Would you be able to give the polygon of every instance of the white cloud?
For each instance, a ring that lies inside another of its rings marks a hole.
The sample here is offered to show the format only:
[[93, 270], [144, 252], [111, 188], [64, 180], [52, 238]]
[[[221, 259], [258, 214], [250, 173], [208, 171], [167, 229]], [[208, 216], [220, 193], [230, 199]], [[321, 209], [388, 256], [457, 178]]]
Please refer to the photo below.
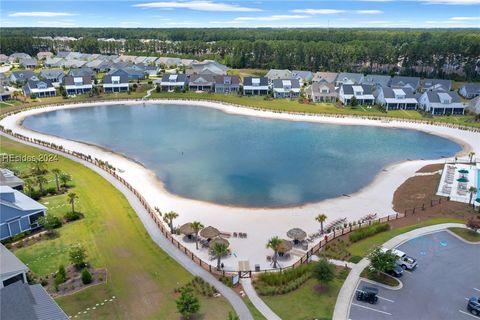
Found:
[[46, 27], [75, 27], [75, 23], [73, 21], [69, 20], [52, 21], [50, 20], [40, 20], [42, 21], [37, 21], [37, 23], [39, 26]]
[[9, 14], [9, 16], [14, 17], [51, 17], [70, 16], [76, 15], [74, 14], [66, 12], [42, 12], [38, 11], [38, 12], [33, 11], [31, 12], [17, 12]]
[[272, 16], [252, 17], [238, 17], [233, 20], [236, 21], [277, 21], [295, 19], [303, 19], [308, 18], [311, 16], [301, 15], [272, 15]]
[[252, 12], [263, 11], [260, 9], [240, 6], [235, 4], [221, 3], [214, 2], [210, 1], [206, 1], [194, 0], [195, 1], [176, 2], [178, 1], [168, 2], [156, 2], [137, 4], [133, 5], [134, 7], [149, 8], [172, 9], [187, 9], [199, 11], [231, 12]]
[[329, 9], [294, 9], [296, 10], [291, 10], [292, 13], [309, 14], [309, 15], [334, 14], [342, 13], [346, 12], [345, 10]]
[[355, 12], [358, 14], [381, 14], [384, 12], [380, 10], [356, 10]]
[[455, 5], [473, 5], [480, 4], [480, 0], [419, 0], [425, 4], [436, 4]]
[[480, 17], [468, 17], [462, 16], [464, 17], [454, 17], [450, 18], [450, 20], [455, 21], [476, 21], [480, 20]]

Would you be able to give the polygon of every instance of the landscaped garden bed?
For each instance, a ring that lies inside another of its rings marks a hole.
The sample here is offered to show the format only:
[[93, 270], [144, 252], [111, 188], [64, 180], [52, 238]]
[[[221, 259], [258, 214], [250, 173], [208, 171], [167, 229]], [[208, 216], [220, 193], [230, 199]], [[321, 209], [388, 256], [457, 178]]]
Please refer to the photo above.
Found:
[[367, 269], [369, 268], [367, 268], [362, 271], [361, 276], [362, 277], [382, 284], [387, 286], [396, 287], [400, 284], [398, 280], [395, 278], [387, 274], [383, 273], [372, 272]]
[[73, 266], [69, 266], [66, 270], [67, 281], [61, 284], [59, 284], [56, 288], [55, 283], [55, 278], [51, 277], [47, 285], [49, 293], [53, 295], [66, 295], [75, 293], [88, 287], [107, 282], [107, 269], [97, 269], [89, 268], [87, 269], [91, 276], [91, 282], [86, 284], [83, 283], [82, 278], [82, 271], [84, 270], [79, 270]]
[[459, 236], [465, 240], [472, 242], [480, 242], [480, 233], [475, 231], [471, 229], [461, 228], [449, 228], [449, 230]]

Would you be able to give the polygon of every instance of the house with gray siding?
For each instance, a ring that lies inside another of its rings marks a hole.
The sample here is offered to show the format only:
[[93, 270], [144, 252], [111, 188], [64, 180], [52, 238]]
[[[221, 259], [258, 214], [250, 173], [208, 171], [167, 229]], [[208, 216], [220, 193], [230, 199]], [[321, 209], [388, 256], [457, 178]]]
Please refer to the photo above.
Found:
[[312, 81], [313, 77], [313, 73], [311, 71], [293, 70], [291, 74], [291, 78], [300, 80], [299, 81], [301, 86], [308, 83]]
[[189, 81], [188, 85], [190, 91], [207, 91], [209, 92], [214, 90], [215, 82], [214, 76], [209, 74], [199, 74], [197, 75], [191, 75]]
[[56, 94], [56, 90], [50, 80], [35, 80], [29, 79], [23, 89], [23, 93], [24, 91], [25, 96], [31, 96], [37, 98], [49, 97], [57, 95]]
[[337, 77], [338, 77], [338, 73], [330, 72], [316, 72], [313, 77], [312, 81], [315, 82], [321, 82], [332, 83], [334, 84]]
[[272, 89], [274, 98], [298, 98], [300, 95], [300, 87], [301, 89], [300, 83], [298, 79], [275, 79], [273, 80]]
[[320, 82], [314, 82], [305, 89], [305, 94], [307, 98], [316, 103], [335, 103], [338, 96], [338, 94], [335, 89], [334, 83], [330, 83], [322, 81]]
[[9, 56], [8, 61], [13, 63], [18, 61], [18, 62], [23, 59], [29, 59], [33, 58], [29, 55], [25, 53], [20, 53], [16, 52], [18, 53], [14, 53]]
[[469, 83], [462, 85], [459, 90], [459, 94], [465, 98], [468, 99], [472, 99], [478, 96], [480, 96], [480, 83]]
[[422, 92], [429, 91], [450, 91], [452, 88], [452, 82], [451, 80], [439, 79], [425, 79], [421, 80], [421, 90]]
[[340, 86], [344, 84], [348, 85], [359, 84], [360, 84], [361, 81], [363, 77], [363, 74], [357, 73], [351, 73], [341, 72], [343, 73], [339, 73], [335, 81], [336, 86]]
[[286, 69], [270, 69], [265, 76], [266, 77], [268, 78], [270, 84], [274, 83], [273, 82], [273, 80], [280, 79], [289, 79], [292, 77], [292, 73], [290, 70]]
[[339, 98], [341, 102], [345, 105], [349, 105], [353, 97], [355, 97], [359, 105], [373, 105], [375, 101], [375, 98], [372, 92], [372, 87], [368, 85], [355, 85], [347, 84], [341, 86], [339, 93]]
[[63, 78], [65, 77], [65, 74], [63, 70], [59, 69], [43, 69], [39, 74], [39, 78], [42, 79], [49, 80], [54, 83], [59, 83], [63, 82]]
[[126, 92], [128, 92], [129, 88], [129, 81], [127, 76], [125, 75], [106, 75], [103, 79], [103, 88], [105, 93]]
[[20, 61], [20, 65], [25, 68], [30, 69], [34, 69], [37, 65], [37, 60], [32, 58], [28, 58], [24, 59], [21, 59]]
[[392, 77], [387, 75], [366, 75], [361, 79], [360, 84], [369, 85], [375, 87], [375, 88], [386, 87], [390, 84]]
[[0, 240], [4, 240], [23, 232], [39, 228], [38, 219], [46, 214], [46, 207], [17, 190], [14, 189], [8, 186], [0, 186], [0, 206], [1, 210], [0, 221]]
[[451, 91], [447, 92], [435, 91], [425, 91], [419, 99], [419, 104], [420, 108], [429, 113], [433, 115], [463, 115], [465, 110], [465, 105], [461, 101], [459, 95], [455, 92]]
[[69, 76], [64, 77], [64, 86], [66, 91], [68, 95], [72, 95], [83, 94], [91, 92], [93, 88], [92, 79], [90, 76], [73, 76], [69, 75]]
[[385, 86], [381, 86], [375, 93], [376, 97], [376, 102], [380, 105], [384, 107], [386, 111], [393, 110], [399, 110], [397, 109], [406, 110], [415, 110], [418, 106], [418, 102], [413, 91], [409, 88], [404, 88], [402, 89], [398, 88], [396, 89]]
[[68, 74], [69, 76], [78, 77], [86, 77], [86, 76], [93, 80], [96, 74], [94, 70], [90, 68], [86, 67], [82, 67], [82, 68], [71, 69]]
[[38, 79], [35, 73], [29, 70], [23, 70], [21, 71], [13, 71], [10, 76], [9, 78], [10, 82], [14, 83], [18, 82], [21, 83], [25, 83], [30, 79]]
[[269, 92], [270, 87], [269, 85], [269, 81], [267, 77], [245, 77], [243, 83], [243, 94], [246, 95], [267, 95]]
[[397, 76], [396, 76], [395, 76], [391, 79], [389, 87], [394, 88], [400, 88], [400, 89], [404, 88], [408, 88], [414, 91], [415, 92], [417, 91], [420, 85], [420, 78], [418, 77]]
[[188, 85], [188, 79], [186, 75], [184, 74], [164, 74], [160, 82], [160, 87], [162, 91], [165, 91], [172, 92], [176, 90], [180, 90], [181, 91], [185, 90]]
[[218, 76], [214, 76], [215, 82], [215, 93], [235, 93], [239, 92], [240, 88], [240, 78], [239, 76], [231, 75], [233, 76], [227, 75], [216, 75]]

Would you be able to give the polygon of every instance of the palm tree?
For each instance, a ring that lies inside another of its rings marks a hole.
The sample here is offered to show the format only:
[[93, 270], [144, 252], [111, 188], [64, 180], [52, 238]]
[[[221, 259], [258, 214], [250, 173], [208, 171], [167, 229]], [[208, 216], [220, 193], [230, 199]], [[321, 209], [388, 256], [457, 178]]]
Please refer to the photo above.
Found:
[[279, 239], [278, 236], [276, 236], [268, 240], [266, 247], [272, 249], [274, 252], [273, 258], [272, 259], [274, 264], [273, 267], [276, 268], [277, 266], [277, 261], [278, 251], [279, 247], [282, 242], [283, 241]]
[[323, 223], [326, 221], [327, 217], [326, 215], [322, 213], [322, 214], [317, 215], [315, 219], [316, 221], [320, 223], [321, 227], [321, 233], [323, 234], [324, 232]]
[[167, 222], [170, 228], [171, 233], [175, 232], [174, 231], [173, 224], [173, 220], [177, 218], [178, 218], [179, 215], [175, 212], [174, 211], [170, 211], [164, 215], [164, 221]]
[[69, 175], [65, 173], [61, 173], [59, 176], [60, 181], [62, 182], [62, 186], [66, 188], [67, 186], [67, 184], [70, 180], [71, 182], [71, 178], [70, 175]]
[[39, 161], [35, 161], [33, 166], [31, 169], [32, 174], [37, 175], [42, 175], [48, 172], [48, 171], [44, 162]]
[[469, 154], [470, 161], [468, 162], [472, 163], [473, 158], [475, 154], [475, 151], [474, 153], [473, 151], [469, 153]]
[[475, 193], [476, 194], [478, 190], [476, 187], [472, 186], [468, 189], [469, 194], [470, 192], [470, 197], [469, 204], [472, 204], [472, 200]]
[[24, 186], [23, 186], [26, 191], [31, 195], [31, 194], [34, 189], [35, 182], [30, 178], [28, 178], [24, 180]]
[[43, 175], [39, 175], [35, 177], [35, 181], [38, 185], [40, 190], [40, 194], [41, 192], [42, 196], [44, 191], [43, 186], [49, 181]]
[[204, 228], [204, 225], [197, 221], [195, 221], [191, 223], [191, 226], [193, 230], [195, 233], [196, 248], [198, 251], [198, 234], [200, 230]]
[[74, 213], [75, 212], [74, 207], [75, 200], [79, 198], [78, 197], [75, 193], [72, 192], [67, 195], [68, 199], [68, 203], [71, 205], [72, 209], [72, 213]]
[[216, 244], [215, 242], [211, 248], [211, 251], [213, 254], [217, 259], [217, 270], [220, 270], [221, 268], [221, 257], [222, 257], [228, 254], [228, 246], [224, 243], [219, 243], [217, 242]]
[[56, 183], [57, 191], [60, 191], [59, 178], [59, 176], [61, 173], [60, 169], [56, 168], [52, 169], [51, 172], [55, 175], [55, 179]]

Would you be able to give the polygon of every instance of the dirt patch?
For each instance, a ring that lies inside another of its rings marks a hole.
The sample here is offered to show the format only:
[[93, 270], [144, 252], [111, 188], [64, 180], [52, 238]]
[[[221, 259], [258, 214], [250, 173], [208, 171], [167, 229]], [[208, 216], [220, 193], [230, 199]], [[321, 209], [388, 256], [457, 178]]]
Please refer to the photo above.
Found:
[[444, 166], [444, 164], [431, 164], [423, 167], [417, 171], [415, 172], [420, 173], [426, 173], [435, 172], [441, 170], [443, 170]]

